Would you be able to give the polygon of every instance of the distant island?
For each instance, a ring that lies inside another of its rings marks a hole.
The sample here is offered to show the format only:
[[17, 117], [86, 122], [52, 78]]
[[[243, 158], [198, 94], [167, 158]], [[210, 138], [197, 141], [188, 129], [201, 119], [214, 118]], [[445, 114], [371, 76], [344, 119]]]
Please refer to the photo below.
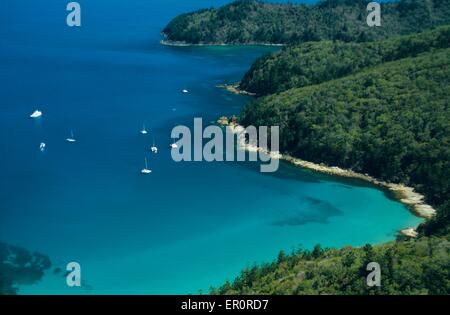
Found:
[[339, 40], [347, 42], [355, 42], [379, 40], [398, 35], [405, 35], [418, 32], [424, 29], [450, 23], [450, 0], [404, 0], [397, 2], [382, 4], [382, 27], [376, 28], [368, 28], [366, 21], [368, 0], [334, 0], [320, 1], [317, 5], [297, 4], [272, 4], [254, 0], [240, 0], [216, 9], [212, 8], [181, 15], [172, 20], [162, 31], [165, 43], [172, 44], [288, 44], [311, 41], [328, 40]]
[[[258, 58], [237, 85], [226, 86], [230, 91], [255, 95], [256, 99], [248, 104], [236, 119], [240, 125], [280, 125], [280, 151], [295, 158], [338, 167], [365, 174], [390, 182], [408, 185], [425, 195], [427, 202], [437, 209], [436, 215], [417, 228], [408, 230], [408, 236], [399, 236], [398, 240], [384, 244], [360, 248], [324, 249], [317, 245], [313, 250], [297, 249], [288, 254], [282, 251], [276, 261], [245, 269], [235, 280], [210, 290], [212, 294], [450, 294], [450, 184], [450, 0], [403, 0], [382, 5], [382, 28], [369, 28], [365, 22], [367, 1], [334, 0], [322, 1], [315, 5], [270, 4], [252, 0], [238, 1], [217, 9], [207, 9], [175, 17], [163, 31], [165, 44], [284, 44], [282, 51]], [[379, 262], [384, 273], [382, 286], [369, 288], [365, 283], [366, 265], [372, 261]]]

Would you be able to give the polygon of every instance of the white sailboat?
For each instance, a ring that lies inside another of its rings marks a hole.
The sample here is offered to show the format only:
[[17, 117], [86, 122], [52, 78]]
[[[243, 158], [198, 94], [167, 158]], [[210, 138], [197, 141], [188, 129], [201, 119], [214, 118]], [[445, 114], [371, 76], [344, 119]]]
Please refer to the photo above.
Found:
[[147, 162], [147, 158], [145, 158], [145, 169], [144, 167], [141, 171], [141, 174], [150, 174], [152, 172], [149, 168], [148, 170]]
[[176, 144], [174, 139], [172, 145], [171, 143], [169, 147], [172, 149], [177, 149], [178, 147], [177, 142]]
[[71, 133], [69, 138], [66, 138], [66, 141], [70, 143], [72, 143], [76, 142], [76, 138], [75, 140], [73, 133], [73, 130], [71, 130]]
[[36, 110], [28, 117], [33, 118], [37, 118], [41, 116], [42, 116], [42, 112], [38, 110]]
[[153, 144], [151, 148], [151, 152], [156, 154], [158, 151], [158, 149], [155, 144], [155, 140], [153, 138]]
[[145, 125], [144, 123], [143, 128], [141, 131], [141, 135], [142, 134], [144, 135], [148, 133], [146, 129]]

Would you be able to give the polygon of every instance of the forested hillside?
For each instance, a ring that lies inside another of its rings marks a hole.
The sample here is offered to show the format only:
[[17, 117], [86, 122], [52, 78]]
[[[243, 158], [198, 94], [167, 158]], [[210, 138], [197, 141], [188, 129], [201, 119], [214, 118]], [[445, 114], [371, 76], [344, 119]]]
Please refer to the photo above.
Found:
[[[282, 251], [279, 255], [277, 261], [247, 268], [232, 282], [225, 283], [222, 287], [211, 289], [211, 294], [331, 294], [335, 295], [352, 294], [436, 294], [443, 295], [450, 294], [450, 242], [448, 238], [424, 237], [415, 241], [392, 242], [376, 246], [367, 245], [362, 248], [347, 247], [340, 249], [328, 249], [324, 250], [317, 246], [311, 251], [299, 249], [287, 255]], [[367, 272], [366, 267], [369, 262], [379, 262], [382, 272], [381, 287], [368, 287], [366, 283]]]
[[339, 41], [330, 41], [310, 42], [287, 47], [276, 53], [264, 56], [255, 61], [253, 65], [240, 82], [239, 88], [260, 96], [282, 92], [291, 88], [300, 87], [316, 84], [335, 79], [354, 73], [368, 67], [374, 66], [389, 61], [397, 60], [402, 58], [415, 56], [420, 53], [437, 49], [450, 47], [450, 26], [443, 26], [436, 29], [417, 34], [399, 37], [381, 41], [362, 43], [347, 43]]
[[407, 58], [383, 64], [344, 78], [302, 88], [292, 89], [282, 93], [261, 98], [245, 108], [241, 115], [241, 123], [245, 125], [280, 125], [280, 146], [282, 151], [309, 161], [339, 166], [392, 182], [399, 182], [412, 185], [427, 196], [429, 202], [438, 205], [450, 199], [450, 68], [450, 49], [442, 49], [421, 55], [415, 58]]
[[370, 28], [366, 22], [368, 0], [330, 0], [320, 1], [317, 5], [294, 4], [272, 4], [254, 0], [240, 0], [217, 9], [212, 8], [178, 16], [167, 25], [163, 31], [167, 41], [195, 44], [249, 44], [253, 43], [284, 44], [323, 40], [364, 41], [382, 39], [397, 35], [404, 35], [414, 33], [435, 26], [450, 23], [450, 0], [402, 0], [398, 2], [382, 4], [382, 27]]

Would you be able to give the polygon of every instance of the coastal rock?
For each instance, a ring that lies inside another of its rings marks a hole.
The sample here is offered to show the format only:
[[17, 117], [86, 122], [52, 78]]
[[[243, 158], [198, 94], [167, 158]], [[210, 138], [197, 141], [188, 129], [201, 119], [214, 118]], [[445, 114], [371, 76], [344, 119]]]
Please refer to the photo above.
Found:
[[408, 237], [412, 238], [416, 238], [418, 236], [418, 232], [413, 228], [412, 227], [410, 228], [404, 229], [400, 231], [401, 234]]
[[216, 87], [224, 89], [234, 94], [240, 95], [255, 96], [256, 96], [256, 94], [243, 90], [239, 89], [239, 83], [234, 83], [236, 84], [221, 84], [216, 86]]
[[270, 156], [271, 159], [282, 159], [282, 154], [278, 151], [269, 151], [269, 150], [265, 148], [259, 147], [257, 145], [251, 144], [246, 141], [245, 137], [241, 136], [245, 131], [245, 128], [237, 123], [237, 117], [233, 116], [230, 120], [228, 127], [231, 131], [232, 132], [238, 136], [238, 147], [242, 149], [243, 150], [250, 152], [257, 152]]
[[237, 124], [238, 120], [237, 116], [233, 115], [229, 120], [230, 124], [234, 124], [233, 125]]
[[224, 116], [220, 117], [217, 121], [217, 125], [218, 124], [222, 126], [226, 126], [230, 124], [229, 123], [228, 117]]
[[436, 210], [429, 205], [424, 203], [424, 196], [414, 191], [413, 187], [409, 187], [399, 184], [386, 183], [385, 186], [395, 193], [400, 197], [400, 201], [405, 204], [409, 206], [420, 216], [429, 219], [433, 217], [436, 213]]

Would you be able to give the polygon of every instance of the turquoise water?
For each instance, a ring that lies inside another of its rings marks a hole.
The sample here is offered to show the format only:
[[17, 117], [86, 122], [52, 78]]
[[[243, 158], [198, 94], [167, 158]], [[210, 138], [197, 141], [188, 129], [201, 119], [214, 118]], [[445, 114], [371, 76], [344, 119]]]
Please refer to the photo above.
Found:
[[[159, 45], [159, 32], [172, 17], [180, 13], [226, 2], [198, 0], [178, 1], [80, 1], [83, 12], [81, 28], [73, 29], [65, 25], [65, 2], [49, 0], [40, 6], [35, 0], [0, 3], [0, 147], [0, 240], [50, 255], [55, 267], [64, 268], [69, 261], [81, 263], [83, 288], [68, 288], [63, 277], [50, 271], [39, 284], [21, 287], [20, 293], [102, 294], [195, 293], [234, 278], [245, 266], [275, 259], [280, 249], [289, 250], [300, 243], [308, 249], [320, 242], [324, 246], [360, 245], [392, 240], [400, 228], [416, 225], [422, 221], [379, 189], [352, 181], [344, 181], [298, 169], [284, 163], [276, 174], [261, 174], [257, 163], [176, 163], [172, 161], [168, 147], [172, 127], [181, 124], [191, 125], [194, 117], [202, 117], [205, 123], [220, 116], [237, 113], [250, 98], [232, 95], [216, 88], [216, 84], [237, 82], [256, 57], [276, 49], [267, 47], [228, 47], [178, 48]], [[153, 173], [143, 178], [139, 173], [146, 155]], [[37, 121], [27, 117], [38, 107], [45, 114]], [[72, 145], [64, 142], [72, 128], [78, 141]], [[154, 137], [160, 150], [156, 156], [148, 153]], [[144, 122], [150, 134], [144, 137], [139, 132]], [[45, 152], [39, 152], [40, 141], [48, 144]], [[189, 89], [189, 94], [180, 93], [182, 89]]]

